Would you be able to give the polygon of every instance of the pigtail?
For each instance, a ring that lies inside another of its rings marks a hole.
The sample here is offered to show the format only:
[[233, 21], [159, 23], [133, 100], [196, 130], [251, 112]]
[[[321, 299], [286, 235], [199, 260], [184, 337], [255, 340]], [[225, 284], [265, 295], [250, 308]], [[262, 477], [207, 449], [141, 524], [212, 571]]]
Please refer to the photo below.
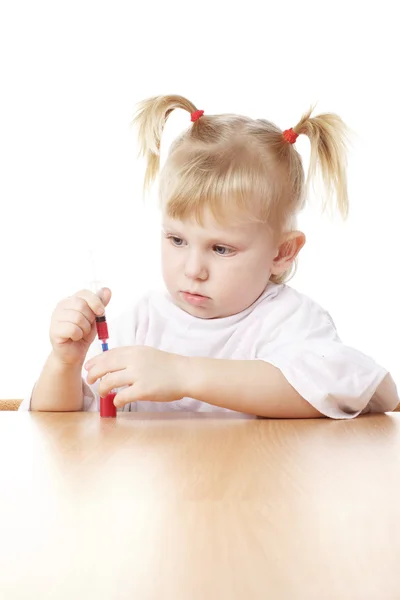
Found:
[[318, 170], [322, 178], [326, 192], [324, 207], [332, 202], [332, 196], [336, 196], [336, 205], [344, 220], [348, 214], [348, 199], [346, 170], [347, 164], [347, 137], [348, 129], [340, 117], [335, 114], [329, 113], [311, 117], [313, 108], [304, 114], [299, 122], [293, 129], [295, 134], [304, 134], [309, 138], [311, 147], [310, 165], [307, 180], [307, 184], [316, 178]]
[[197, 108], [187, 99], [178, 95], [170, 95], [168, 96], [159, 96], [150, 98], [139, 103], [132, 125], [138, 125], [138, 135], [140, 151], [140, 156], [144, 156], [147, 164], [144, 182], [144, 188], [148, 189], [158, 174], [160, 165], [160, 148], [161, 138], [165, 124], [169, 116], [174, 109], [180, 108], [192, 114]]

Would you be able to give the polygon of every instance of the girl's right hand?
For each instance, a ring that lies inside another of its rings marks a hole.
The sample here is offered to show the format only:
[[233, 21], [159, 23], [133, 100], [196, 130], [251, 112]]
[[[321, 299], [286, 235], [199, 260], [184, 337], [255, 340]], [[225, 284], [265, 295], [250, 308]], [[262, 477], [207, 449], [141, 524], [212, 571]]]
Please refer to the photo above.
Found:
[[87, 352], [97, 333], [95, 320], [96, 316], [104, 316], [104, 310], [111, 298], [111, 290], [103, 287], [97, 295], [89, 290], [82, 290], [58, 303], [52, 315], [50, 329], [50, 339], [54, 355], [60, 362], [70, 365], [84, 363]]

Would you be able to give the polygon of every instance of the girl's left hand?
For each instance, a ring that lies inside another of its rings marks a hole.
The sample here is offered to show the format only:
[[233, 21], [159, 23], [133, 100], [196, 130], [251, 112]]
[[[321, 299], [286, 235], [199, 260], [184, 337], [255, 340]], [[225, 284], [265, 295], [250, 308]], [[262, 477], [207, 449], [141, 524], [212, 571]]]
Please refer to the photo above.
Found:
[[84, 367], [88, 371], [87, 382], [92, 384], [100, 378], [99, 389], [100, 396], [104, 397], [114, 388], [129, 386], [116, 394], [114, 401], [115, 406], [121, 407], [128, 403], [141, 400], [146, 401], [168, 402], [180, 399], [185, 396], [184, 381], [188, 358], [183, 356], [166, 352], [147, 346], [127, 346], [109, 350], [100, 354], [87, 362]]

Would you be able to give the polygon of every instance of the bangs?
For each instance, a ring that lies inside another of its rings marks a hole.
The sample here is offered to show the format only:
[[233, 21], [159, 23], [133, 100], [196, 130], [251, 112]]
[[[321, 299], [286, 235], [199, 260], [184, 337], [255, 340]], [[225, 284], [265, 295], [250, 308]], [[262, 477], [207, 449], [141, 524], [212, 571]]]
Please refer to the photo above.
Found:
[[262, 159], [248, 148], [236, 146], [227, 150], [211, 152], [209, 146], [206, 152], [200, 151], [189, 153], [175, 152], [168, 158], [160, 177], [160, 196], [161, 206], [170, 218], [180, 220], [194, 219], [202, 226], [204, 211], [209, 210], [216, 221], [222, 223], [254, 222], [276, 224], [279, 208], [286, 204], [281, 201], [287, 193], [285, 181], [280, 175], [280, 170], [263, 154]]

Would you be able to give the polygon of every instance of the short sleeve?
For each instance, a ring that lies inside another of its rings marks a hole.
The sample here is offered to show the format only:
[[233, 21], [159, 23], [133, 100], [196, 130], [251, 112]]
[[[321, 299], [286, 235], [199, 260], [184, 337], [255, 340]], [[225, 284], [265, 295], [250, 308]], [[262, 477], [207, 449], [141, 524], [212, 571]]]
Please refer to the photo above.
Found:
[[256, 345], [255, 358], [263, 360], [277, 367], [300, 395], [322, 414], [330, 418], [349, 419], [367, 412], [380, 412], [393, 411], [399, 402], [396, 386], [388, 371], [379, 365], [370, 357], [357, 350], [342, 343], [338, 335], [330, 315], [312, 301], [303, 303], [278, 327], [274, 340], [264, 336], [262, 326]]

